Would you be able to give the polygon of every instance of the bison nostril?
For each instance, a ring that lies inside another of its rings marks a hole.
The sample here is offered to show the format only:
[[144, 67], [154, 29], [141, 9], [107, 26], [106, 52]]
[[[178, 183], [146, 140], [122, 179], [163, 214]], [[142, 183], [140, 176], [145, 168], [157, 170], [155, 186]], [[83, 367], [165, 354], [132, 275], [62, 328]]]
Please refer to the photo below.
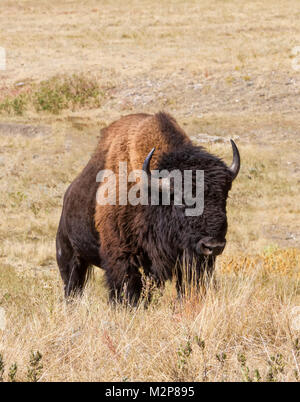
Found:
[[204, 243], [203, 244], [203, 248], [207, 249], [207, 250], [211, 251], [215, 248], [211, 246]]
[[217, 242], [212, 240], [211, 242], [209, 241], [206, 242], [200, 241], [199, 248], [200, 253], [207, 256], [210, 255], [216, 255], [221, 254], [224, 248], [226, 243], [224, 242]]
[[213, 252], [213, 247], [210, 246], [204, 243], [202, 243], [201, 246], [201, 250], [202, 254], [207, 255], [211, 255]]
[[206, 249], [212, 250], [214, 247], [210, 245], [208, 245], [204, 243], [203, 242], [203, 247], [208, 248]]

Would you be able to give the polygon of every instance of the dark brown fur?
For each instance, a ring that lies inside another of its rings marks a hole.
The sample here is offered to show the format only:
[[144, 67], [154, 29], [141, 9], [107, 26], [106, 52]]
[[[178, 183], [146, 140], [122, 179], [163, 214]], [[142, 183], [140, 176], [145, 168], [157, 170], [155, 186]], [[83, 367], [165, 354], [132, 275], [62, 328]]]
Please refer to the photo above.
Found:
[[[214, 268], [215, 254], [206, 257], [199, 252], [199, 242], [206, 239], [217, 244], [224, 242], [227, 229], [226, 208], [226, 198], [231, 187], [232, 177], [227, 167], [220, 159], [193, 145], [188, 137], [172, 117], [164, 113], [154, 115], [140, 114], [126, 116], [113, 123], [102, 131], [101, 138], [94, 154], [83, 171], [70, 186], [65, 194], [62, 214], [57, 235], [57, 258], [67, 297], [73, 292], [82, 292], [88, 269], [92, 264], [104, 269], [111, 298], [121, 300], [124, 296], [133, 304], [138, 301], [142, 288], [142, 278], [139, 268], [142, 267], [146, 276], [151, 277], [159, 286], [176, 274], [178, 291], [182, 292], [182, 273], [180, 269], [184, 257], [190, 262], [194, 255], [197, 260], [193, 275], [199, 283], [205, 270], [210, 274]], [[96, 203], [96, 193], [99, 185], [96, 181], [96, 174], [103, 169], [109, 169], [117, 173], [120, 161], [127, 161], [128, 170], [141, 169], [146, 156], [153, 147], [157, 148], [150, 164], [152, 169], [205, 170], [205, 206], [203, 215], [198, 217], [189, 217], [184, 214], [185, 209], [174, 205], [143, 206], [101, 205]]]

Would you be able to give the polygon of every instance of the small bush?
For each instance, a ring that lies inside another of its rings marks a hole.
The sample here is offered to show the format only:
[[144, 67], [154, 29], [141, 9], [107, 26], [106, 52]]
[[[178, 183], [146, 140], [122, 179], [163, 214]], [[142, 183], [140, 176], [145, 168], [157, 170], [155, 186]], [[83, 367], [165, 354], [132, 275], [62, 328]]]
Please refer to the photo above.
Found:
[[64, 76], [57, 76], [48, 80], [42, 81], [39, 85], [31, 87], [16, 95], [6, 97], [0, 104], [0, 114], [23, 115], [26, 110], [32, 108], [37, 112], [48, 112], [54, 114], [59, 114], [62, 110], [70, 108], [73, 110], [79, 107], [100, 107], [100, 98], [104, 96], [105, 91], [101, 90], [96, 80], [87, 78], [82, 75], [74, 75], [70, 77]]
[[27, 377], [28, 381], [32, 382], [36, 382], [39, 380], [43, 366], [41, 363], [42, 355], [39, 351], [34, 352], [33, 350], [31, 353], [28, 370], [27, 373]]

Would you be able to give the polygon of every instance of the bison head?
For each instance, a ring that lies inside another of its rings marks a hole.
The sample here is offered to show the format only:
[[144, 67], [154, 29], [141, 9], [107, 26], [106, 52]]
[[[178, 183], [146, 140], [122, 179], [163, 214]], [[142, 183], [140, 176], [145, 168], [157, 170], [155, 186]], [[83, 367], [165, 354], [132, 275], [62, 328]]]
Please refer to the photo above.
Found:
[[[171, 249], [175, 251], [182, 250], [187, 250], [191, 253], [201, 256], [215, 256], [221, 254], [226, 244], [227, 223], [226, 206], [226, 202], [233, 180], [237, 177], [240, 167], [240, 157], [238, 149], [235, 143], [231, 140], [233, 155], [233, 160], [231, 166], [227, 166], [222, 160], [215, 156], [208, 153], [201, 147], [197, 147], [190, 145], [171, 153], [163, 155], [158, 162], [159, 170], [166, 170], [170, 172], [175, 169], [179, 170], [183, 174], [187, 170], [192, 171], [192, 190], [194, 195], [197, 194], [196, 183], [196, 172], [200, 171], [204, 172], [203, 194], [203, 206], [202, 213], [197, 216], [188, 216], [185, 212], [187, 206], [183, 200], [182, 205], [175, 205], [174, 199], [176, 190], [173, 181], [168, 181], [173, 198], [173, 203], [168, 206], [159, 205], [162, 208], [156, 207], [157, 222], [159, 222], [160, 230], [163, 234], [160, 240], [163, 243], [167, 237]], [[154, 180], [158, 181], [159, 190], [162, 192], [166, 184], [165, 180], [155, 177], [150, 170], [150, 162], [155, 149], [152, 149], [146, 158], [143, 165], [143, 169], [147, 174], [149, 183]], [[151, 219], [155, 215], [152, 208]]]

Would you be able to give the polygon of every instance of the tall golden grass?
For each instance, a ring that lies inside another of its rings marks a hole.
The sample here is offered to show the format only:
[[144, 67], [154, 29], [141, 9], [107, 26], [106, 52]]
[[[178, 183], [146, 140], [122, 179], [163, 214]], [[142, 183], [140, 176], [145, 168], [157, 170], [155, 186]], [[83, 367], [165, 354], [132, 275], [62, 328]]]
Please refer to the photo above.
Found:
[[[272, 265], [262, 266], [252, 265], [251, 270], [245, 259], [232, 259], [235, 268], [225, 274], [220, 266], [215, 276], [217, 286], [208, 286], [205, 297], [192, 290], [188, 298], [177, 300], [174, 284], [168, 285], [163, 295], [156, 291], [150, 305], [145, 309], [143, 301], [134, 309], [122, 305], [112, 306], [107, 302], [102, 276], [97, 270], [94, 281], [89, 283], [82, 299], [75, 299], [68, 305], [63, 300], [61, 283], [56, 272], [52, 272], [30, 278], [9, 267], [0, 274], [2, 294], [1, 307], [5, 309], [7, 318], [6, 329], [0, 336], [0, 347], [5, 365], [3, 379], [8, 382], [10, 370], [16, 364], [17, 370], [14, 380], [19, 381], [37, 380], [42, 381], [294, 381], [299, 379], [299, 360], [300, 356], [299, 333], [295, 327], [293, 309], [299, 302], [299, 275], [289, 276], [282, 270], [269, 271]], [[36, 366], [29, 364], [33, 353], [40, 353], [41, 359]], [[42, 365], [34, 377], [31, 372]]]

